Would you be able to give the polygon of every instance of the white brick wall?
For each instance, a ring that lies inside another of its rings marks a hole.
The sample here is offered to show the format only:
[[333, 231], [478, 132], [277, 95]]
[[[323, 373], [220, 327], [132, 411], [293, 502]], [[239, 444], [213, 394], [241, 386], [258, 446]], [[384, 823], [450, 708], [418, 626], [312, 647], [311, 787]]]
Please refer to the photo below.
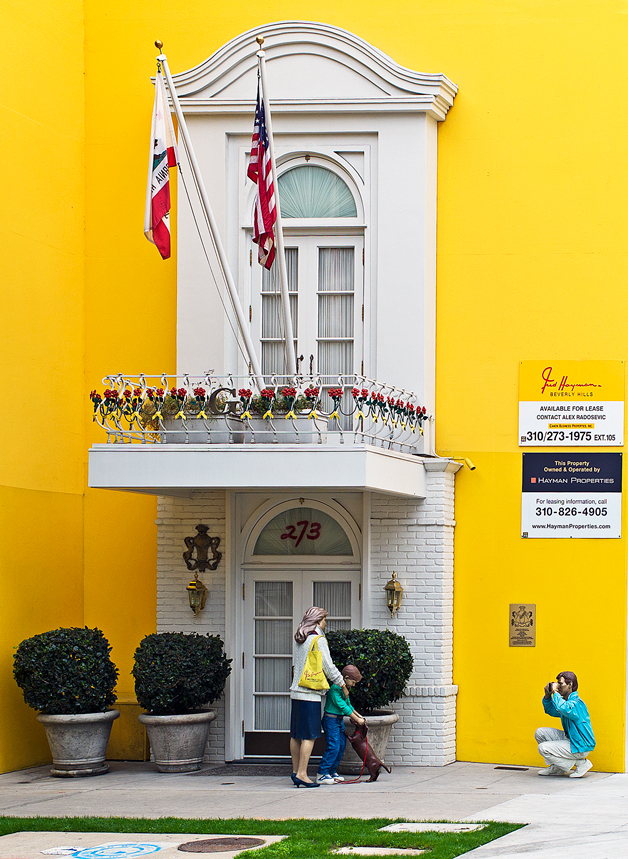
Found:
[[[157, 632], [175, 631], [217, 634], [225, 638], [225, 560], [226, 507], [224, 490], [205, 490], [195, 492], [193, 498], [163, 497], [158, 498], [158, 517], [156, 521], [158, 528], [157, 608]], [[209, 525], [209, 536], [217, 536], [221, 538], [219, 549], [224, 555], [216, 571], [209, 571], [199, 574], [208, 591], [206, 608], [196, 616], [192, 613], [185, 588], [194, 575], [188, 571], [182, 556], [186, 548], [183, 538], [196, 535], [195, 526], [200, 523]], [[224, 697], [211, 706], [217, 711], [217, 717], [210, 725], [209, 741], [206, 752], [206, 760], [213, 762], [225, 762], [225, 714]]]
[[[392, 763], [418, 765], [443, 765], [455, 760], [455, 705], [457, 688], [452, 685], [453, 659], [453, 574], [454, 474], [445, 469], [445, 462], [435, 461], [427, 474], [427, 498], [423, 501], [374, 494], [371, 503], [371, 578], [373, 593], [371, 616], [374, 628], [388, 628], [409, 640], [414, 659], [414, 669], [404, 698], [393, 706], [401, 719], [393, 728], [386, 758]], [[391, 618], [381, 597], [382, 590], [394, 570], [404, 588], [402, 607], [395, 617]]]

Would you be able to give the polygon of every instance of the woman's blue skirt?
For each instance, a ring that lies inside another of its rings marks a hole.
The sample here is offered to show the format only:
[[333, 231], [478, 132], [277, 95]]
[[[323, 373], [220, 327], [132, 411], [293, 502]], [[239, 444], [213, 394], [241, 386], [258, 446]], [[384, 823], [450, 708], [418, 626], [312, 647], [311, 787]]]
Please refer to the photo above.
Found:
[[290, 736], [295, 739], [302, 740], [315, 739], [321, 736], [321, 701], [311, 701], [292, 699]]

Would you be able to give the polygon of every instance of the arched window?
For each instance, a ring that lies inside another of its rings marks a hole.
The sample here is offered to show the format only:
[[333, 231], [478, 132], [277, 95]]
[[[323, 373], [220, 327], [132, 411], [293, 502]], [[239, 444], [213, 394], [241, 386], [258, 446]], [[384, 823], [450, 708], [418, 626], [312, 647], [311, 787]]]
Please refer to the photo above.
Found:
[[[283, 219], [288, 288], [296, 354], [304, 357], [304, 367], [319, 375], [324, 387], [337, 385], [339, 376], [360, 372], [362, 363], [364, 242], [361, 222], [363, 215], [358, 182], [352, 185], [351, 171], [317, 153], [307, 154], [293, 153], [279, 165], [285, 170], [278, 178], [279, 198]], [[253, 329], [259, 331], [262, 371], [265, 377], [286, 373], [282, 306], [277, 265], [269, 271], [250, 266], [253, 279], [251, 309]]]
[[307, 507], [298, 507], [283, 511], [268, 522], [258, 536], [253, 552], [253, 556], [350, 556], [354, 554], [349, 538], [339, 523], [329, 515], [321, 510]]
[[308, 165], [291, 168], [278, 178], [279, 195], [282, 215], [285, 219], [299, 218], [344, 218], [357, 217], [357, 210], [354, 198], [347, 184], [335, 173], [320, 166]]

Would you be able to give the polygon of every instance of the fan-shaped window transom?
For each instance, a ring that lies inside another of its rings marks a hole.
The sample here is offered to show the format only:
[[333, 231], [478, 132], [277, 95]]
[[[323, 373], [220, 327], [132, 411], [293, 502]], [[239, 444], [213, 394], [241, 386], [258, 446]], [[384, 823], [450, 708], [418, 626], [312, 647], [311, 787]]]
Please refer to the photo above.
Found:
[[253, 555], [268, 555], [337, 556], [350, 556], [354, 554], [349, 538], [339, 523], [329, 515], [320, 510], [306, 507], [299, 507], [287, 510], [277, 515], [263, 528], [256, 541]]
[[278, 178], [279, 194], [282, 218], [344, 218], [357, 217], [357, 210], [355, 200], [348, 186], [335, 172], [318, 166], [308, 165], [291, 168]]

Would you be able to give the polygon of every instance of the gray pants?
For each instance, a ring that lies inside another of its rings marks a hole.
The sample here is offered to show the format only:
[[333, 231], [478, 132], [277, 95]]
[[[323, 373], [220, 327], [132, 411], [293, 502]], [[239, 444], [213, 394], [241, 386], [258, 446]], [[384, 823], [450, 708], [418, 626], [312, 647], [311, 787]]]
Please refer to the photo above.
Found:
[[535, 739], [538, 744], [538, 750], [548, 766], [555, 766], [567, 773], [574, 765], [588, 757], [589, 752], [576, 753], [571, 751], [570, 743], [564, 731], [549, 727], [542, 727], [535, 730]]

